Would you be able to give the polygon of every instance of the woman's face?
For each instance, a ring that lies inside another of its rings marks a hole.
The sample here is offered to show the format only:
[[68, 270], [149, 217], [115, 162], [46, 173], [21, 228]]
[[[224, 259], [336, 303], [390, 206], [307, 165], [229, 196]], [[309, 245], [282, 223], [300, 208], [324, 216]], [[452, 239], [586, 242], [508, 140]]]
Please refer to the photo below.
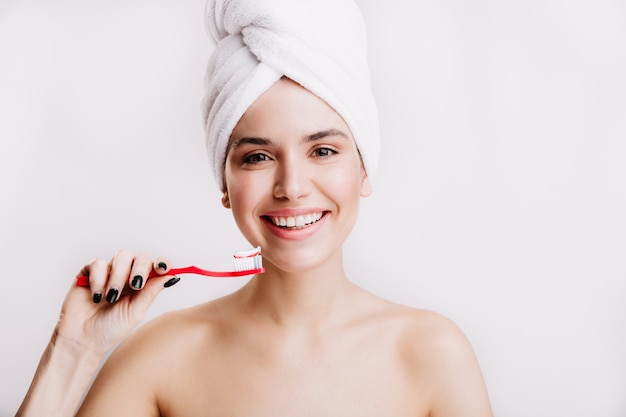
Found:
[[237, 225], [250, 244], [262, 246], [264, 260], [287, 272], [295, 272], [319, 266], [330, 259], [341, 258], [341, 247], [357, 218], [360, 197], [370, 195], [371, 189], [351, 133], [344, 121], [328, 104], [293, 81], [283, 78], [256, 100], [239, 121], [230, 138], [224, 174], [226, 189], [223, 200], [224, 207], [231, 208]]

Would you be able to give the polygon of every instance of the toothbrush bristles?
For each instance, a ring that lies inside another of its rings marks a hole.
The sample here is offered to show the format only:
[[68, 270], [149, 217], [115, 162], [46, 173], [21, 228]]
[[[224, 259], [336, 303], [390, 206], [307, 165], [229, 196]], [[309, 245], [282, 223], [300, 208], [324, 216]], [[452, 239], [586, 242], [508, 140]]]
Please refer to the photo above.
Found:
[[234, 258], [234, 268], [236, 272], [248, 270], [253, 270], [262, 268], [262, 255], [257, 255], [253, 257], [239, 258]]

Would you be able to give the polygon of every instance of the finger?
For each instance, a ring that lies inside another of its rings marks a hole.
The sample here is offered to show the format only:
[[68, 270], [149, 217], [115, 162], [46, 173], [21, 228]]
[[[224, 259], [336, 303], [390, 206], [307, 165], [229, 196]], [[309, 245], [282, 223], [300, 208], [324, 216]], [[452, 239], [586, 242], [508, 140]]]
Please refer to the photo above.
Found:
[[150, 272], [153, 267], [152, 259], [149, 255], [145, 254], [140, 254], [135, 257], [133, 261], [129, 278], [129, 283], [131, 288], [135, 290], [142, 289]]
[[124, 287], [130, 273], [132, 263], [134, 258], [131, 252], [127, 250], [121, 250], [111, 259], [109, 276], [106, 291], [106, 301], [112, 304], [118, 300]]
[[154, 262], [153, 267], [154, 271], [158, 274], [161, 275], [165, 275], [169, 272], [171, 268], [171, 264], [168, 258], [161, 256], [159, 256]]
[[[171, 264], [168, 258], [162, 256], [157, 258], [154, 262], [150, 259], [149, 255], [142, 255], [135, 257], [129, 278], [130, 286], [132, 289], [123, 289], [118, 298], [131, 294], [135, 294], [137, 290], [145, 287], [158, 278], [158, 282], [153, 284], [157, 286], [163, 286], [172, 277], [168, 277], [171, 268]], [[143, 284], [141, 288], [137, 288], [134, 284], [138, 284], [140, 279], [143, 280]], [[178, 281], [179, 277], [164, 287], [173, 285], [174, 281]], [[151, 268], [157, 275], [151, 273]], [[164, 280], [160, 278], [166, 278]]]
[[92, 295], [92, 299], [95, 304], [100, 303], [103, 297], [103, 292], [106, 284], [109, 268], [108, 262], [103, 259], [99, 258], [92, 261], [91, 263], [84, 266], [79, 273], [79, 276], [89, 276], [89, 285]]
[[143, 291], [134, 292], [132, 306], [136, 315], [142, 316], [152, 304], [158, 295], [166, 288], [168, 288], [180, 281], [180, 277], [176, 276], [163, 275], [151, 278], [145, 285]]

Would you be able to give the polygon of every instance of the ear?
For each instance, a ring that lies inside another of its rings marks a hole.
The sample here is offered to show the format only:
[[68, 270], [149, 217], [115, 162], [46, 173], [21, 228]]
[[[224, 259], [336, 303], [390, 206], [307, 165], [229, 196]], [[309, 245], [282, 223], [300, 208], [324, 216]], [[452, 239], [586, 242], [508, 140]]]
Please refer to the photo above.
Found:
[[361, 186], [361, 194], [360, 192], [361, 197], [369, 197], [373, 191], [372, 188], [369, 178], [366, 173], [363, 172], [363, 174]]
[[231, 208], [228, 192], [226, 189], [223, 193], [221, 200], [222, 205], [226, 208], [229, 209]]

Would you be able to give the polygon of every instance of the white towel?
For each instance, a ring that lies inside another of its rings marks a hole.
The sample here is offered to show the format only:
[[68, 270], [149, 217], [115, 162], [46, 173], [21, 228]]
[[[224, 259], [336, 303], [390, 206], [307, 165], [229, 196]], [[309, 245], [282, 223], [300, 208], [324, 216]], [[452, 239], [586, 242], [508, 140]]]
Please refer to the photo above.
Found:
[[343, 117], [354, 137], [368, 175], [372, 180], [376, 172], [380, 148], [379, 139], [378, 114], [372, 92], [367, 57], [367, 41], [362, 15], [353, 0], [208, 0], [206, 7], [206, 22], [207, 30], [216, 44], [207, 66], [206, 79], [206, 94], [203, 101], [203, 112], [208, 153], [214, 176], [221, 190], [223, 186], [223, 170], [229, 138], [236, 124], [247, 109], [262, 93], [283, 76], [290, 78], [321, 98]]

